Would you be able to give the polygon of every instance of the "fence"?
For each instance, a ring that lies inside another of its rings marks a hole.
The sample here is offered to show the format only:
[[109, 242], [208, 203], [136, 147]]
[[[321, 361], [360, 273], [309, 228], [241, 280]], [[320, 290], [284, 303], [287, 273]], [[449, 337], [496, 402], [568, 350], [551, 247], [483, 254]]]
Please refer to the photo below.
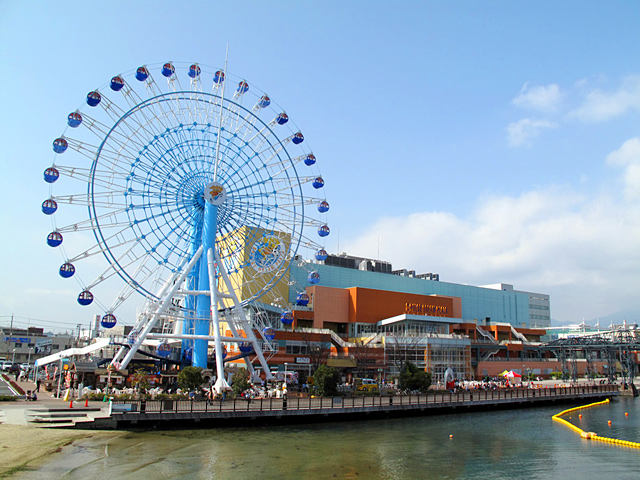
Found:
[[528, 400], [561, 399], [567, 397], [577, 398], [581, 396], [614, 395], [619, 393], [617, 385], [585, 385], [581, 386], [530, 389], [524, 388], [500, 388], [493, 390], [473, 390], [454, 393], [447, 391], [430, 392], [426, 394], [354, 396], [348, 397], [316, 397], [262, 398], [250, 399], [238, 398], [223, 400], [144, 400], [114, 401], [112, 408], [113, 414], [134, 412], [150, 414], [175, 413], [197, 413], [240, 412], [244, 411], [259, 412], [290, 410], [306, 410], [345, 409], [360, 410], [375, 407], [379, 409], [398, 406], [448, 406], [454, 404], [502, 403], [512, 401]]

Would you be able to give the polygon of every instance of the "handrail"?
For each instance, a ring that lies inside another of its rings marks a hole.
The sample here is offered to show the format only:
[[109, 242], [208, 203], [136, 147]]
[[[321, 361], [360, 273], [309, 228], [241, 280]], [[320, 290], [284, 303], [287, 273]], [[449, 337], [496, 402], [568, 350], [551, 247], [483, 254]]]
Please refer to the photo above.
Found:
[[412, 408], [418, 408], [426, 406], [474, 405], [485, 404], [489, 402], [498, 403], [530, 399], [537, 401], [548, 399], [574, 398], [580, 395], [612, 395], [619, 392], [617, 385], [581, 385], [545, 388], [503, 388], [462, 391], [455, 393], [445, 390], [436, 390], [423, 394], [371, 395], [344, 397], [305, 397], [271, 398], [238, 398], [223, 400], [186, 399], [174, 400], [170, 399], [142, 400], [113, 400], [114, 415], [126, 413], [152, 414], [196, 412], [200, 413], [241, 412], [245, 411], [256, 412], [268, 412], [335, 409], [359, 411], [364, 408], [374, 407], [378, 410], [385, 410], [408, 406]]

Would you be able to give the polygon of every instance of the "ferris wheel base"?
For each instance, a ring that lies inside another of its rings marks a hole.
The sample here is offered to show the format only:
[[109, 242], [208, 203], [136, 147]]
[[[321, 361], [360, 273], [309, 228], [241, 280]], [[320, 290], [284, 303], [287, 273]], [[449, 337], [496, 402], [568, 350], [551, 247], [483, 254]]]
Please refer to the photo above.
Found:
[[232, 389], [224, 378], [218, 378], [215, 383], [214, 386], [216, 393], [221, 393], [224, 391]]

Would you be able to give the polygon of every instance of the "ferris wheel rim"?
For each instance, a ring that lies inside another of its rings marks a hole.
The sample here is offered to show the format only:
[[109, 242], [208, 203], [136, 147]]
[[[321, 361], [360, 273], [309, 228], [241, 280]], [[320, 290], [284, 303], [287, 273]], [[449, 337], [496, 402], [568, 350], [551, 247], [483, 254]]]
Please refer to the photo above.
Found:
[[[194, 101], [188, 95], [196, 93], [211, 100], [225, 100], [246, 114], [252, 116], [263, 128], [267, 129], [276, 141], [270, 142], [271, 146], [280, 145], [286, 157], [285, 161], [291, 162], [291, 169], [285, 169], [285, 175], [295, 181], [291, 182], [290, 189], [297, 189], [296, 196], [304, 197], [300, 176], [289, 152], [285, 147], [283, 140], [268, 123], [245, 106], [235, 102], [231, 99], [225, 99], [221, 96], [208, 92], [198, 92], [194, 90], [182, 90], [174, 92], [165, 92], [143, 100], [132, 107], [116, 120], [104, 137], [99, 145], [91, 165], [91, 180], [88, 184], [87, 194], [90, 196], [89, 214], [96, 227], [93, 232], [98, 244], [104, 246], [101, 250], [107, 261], [117, 267], [113, 269], [122, 280], [130, 284], [133, 287], [156, 299], [156, 294], [139, 283], [122, 265], [110, 247], [101, 227], [95, 199], [95, 177], [102, 151], [105, 146], [112, 137], [113, 132], [135, 113], [157, 103], [175, 101]], [[291, 236], [293, 241], [290, 247], [290, 258], [295, 257], [303, 237], [299, 234]], [[286, 273], [288, 269], [284, 268], [267, 287], [260, 290], [261, 294], [267, 293]], [[305, 205], [302, 201], [299, 206], [295, 206], [294, 210], [300, 210], [300, 221], [299, 225], [303, 225], [305, 220]], [[195, 100], [211, 105], [211, 101], [204, 102], [200, 99]], [[181, 124], [173, 128], [182, 128]], [[250, 301], [253, 297], [244, 301]], [[225, 112], [229, 112], [228, 107]]]
[[[173, 99], [186, 104], [192, 102], [213, 105], [219, 100], [220, 117], [232, 113], [229, 108], [236, 108], [238, 117], [242, 114], [250, 115], [257, 125], [254, 130], [263, 129], [268, 130], [267, 143], [272, 147], [280, 147], [278, 158], [282, 155], [284, 159], [290, 166], [284, 170], [283, 178], [285, 179], [287, 194], [293, 200], [285, 207], [284, 214], [292, 213], [292, 220], [285, 221], [285, 227], [283, 234], [289, 235], [290, 240], [284, 261], [284, 267], [276, 269], [271, 280], [264, 285], [259, 282], [255, 284], [256, 292], [248, 298], [242, 302], [247, 303], [269, 292], [286, 274], [290, 267], [292, 260], [296, 257], [303, 243], [306, 249], [312, 244], [322, 243], [322, 240], [312, 241], [305, 233], [305, 226], [307, 222], [307, 196], [303, 191], [304, 180], [297, 168], [297, 164], [300, 160], [297, 156], [294, 163], [294, 157], [286, 144], [289, 139], [283, 136], [276, 131], [274, 120], [270, 123], [259, 116], [259, 111], [254, 107], [255, 113], [249, 107], [233, 100], [238, 97], [226, 97], [223, 90], [221, 96], [215, 88], [211, 93], [195, 89], [182, 89], [170, 91], [163, 91], [166, 86], [158, 94], [145, 98], [137, 96], [138, 100], [129, 103], [128, 108], [124, 113], [115, 115], [111, 118], [111, 122], [104, 125], [108, 130], [102, 137], [91, 162], [90, 175], [90, 180], [86, 189], [87, 201], [87, 211], [89, 215], [89, 220], [93, 226], [93, 235], [97, 243], [96, 247], [112, 268], [112, 275], [117, 274], [119, 278], [134, 290], [147, 296], [155, 297], [155, 292], [143, 284], [146, 280], [138, 276], [136, 272], [132, 272], [129, 266], [118, 260], [119, 253], [113, 250], [114, 246], [109, 239], [109, 234], [103, 229], [109, 226], [104, 224], [107, 217], [96, 199], [97, 192], [111, 194], [115, 199], [118, 195], [122, 198], [124, 192], [118, 188], [127, 186], [126, 181], [116, 184], [117, 188], [111, 190], [97, 186], [96, 179], [103, 155], [103, 150], [108, 143], [112, 141], [118, 144], [118, 140], [113, 138], [114, 133], [123, 126], [132, 115], [147, 108], [152, 105], [167, 102]], [[267, 232], [273, 233], [278, 221], [278, 217], [273, 217], [274, 223], [270, 226], [262, 227], [260, 223], [254, 224], [248, 224], [248, 228], [263, 228]], [[147, 247], [141, 244], [142, 252], [135, 252], [136, 261], [145, 257], [149, 252]], [[175, 272], [178, 267], [177, 262], [167, 265], [160, 267]], [[230, 175], [224, 179], [232, 185], [237, 186], [239, 181]], [[253, 199], [268, 197], [266, 191], [261, 194], [251, 193]], [[241, 178], [247, 179], [251, 175], [258, 177], [259, 169], [248, 174]], [[247, 159], [244, 163], [240, 162], [238, 170], [247, 165], [254, 167]], [[150, 190], [153, 185], [151, 181], [145, 181], [142, 185]], [[76, 128], [69, 123], [60, 138], [64, 139], [68, 128]], [[131, 141], [131, 137], [122, 140], [130, 145], [136, 145], [136, 141]], [[180, 253], [179, 249], [169, 251], [166, 255], [172, 255]], [[183, 124], [173, 124], [172, 128], [182, 128]], [[57, 164], [55, 160], [61, 152], [56, 151], [53, 166]], [[135, 236], [136, 232], [132, 224], [128, 226]], [[89, 284], [88, 289], [102, 281], [100, 276], [100, 281]], [[145, 141], [150, 145], [153, 140], [148, 137]], [[165, 228], [169, 228], [167, 222], [160, 224]], [[163, 233], [162, 239], [166, 240], [170, 237]], [[255, 153], [254, 147], [249, 147], [250, 153]], [[130, 75], [124, 74], [117, 77], [121, 79]], [[119, 212], [118, 215], [126, 216], [127, 212]], [[315, 164], [315, 157], [307, 150], [310, 159], [313, 156]], [[226, 137], [227, 149], [231, 143]], [[102, 94], [104, 99], [109, 99], [108, 95]], [[114, 100], [116, 104], [125, 102], [118, 100]], [[85, 112], [77, 108], [76, 113], [81, 112]], [[82, 252], [86, 255], [91, 249]], [[235, 165], [233, 161], [227, 165]], [[150, 263], [150, 268], [156, 268]], [[100, 91], [97, 89], [89, 93]], [[73, 136], [67, 138], [74, 140]], [[217, 118], [215, 113], [212, 118]], [[219, 134], [218, 141], [222, 138]], [[54, 232], [58, 228], [54, 226]], [[151, 242], [147, 245], [151, 248]], [[308, 166], [313, 164], [307, 162]], [[265, 170], [267, 165], [263, 164]], [[76, 276], [76, 281], [80, 278]], [[314, 225], [313, 221], [310, 225]]]

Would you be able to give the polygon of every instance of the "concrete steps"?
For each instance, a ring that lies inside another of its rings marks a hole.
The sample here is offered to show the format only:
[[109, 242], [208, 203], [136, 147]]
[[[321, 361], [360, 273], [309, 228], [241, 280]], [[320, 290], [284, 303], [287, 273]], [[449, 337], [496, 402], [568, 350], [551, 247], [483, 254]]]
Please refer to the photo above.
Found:
[[38, 424], [38, 426], [51, 428], [60, 427], [58, 428], [73, 427], [80, 423], [89, 423], [94, 422], [95, 418], [104, 418], [109, 416], [99, 408], [80, 408], [76, 409], [50, 408], [35, 408], [26, 411], [25, 413], [28, 423]]

